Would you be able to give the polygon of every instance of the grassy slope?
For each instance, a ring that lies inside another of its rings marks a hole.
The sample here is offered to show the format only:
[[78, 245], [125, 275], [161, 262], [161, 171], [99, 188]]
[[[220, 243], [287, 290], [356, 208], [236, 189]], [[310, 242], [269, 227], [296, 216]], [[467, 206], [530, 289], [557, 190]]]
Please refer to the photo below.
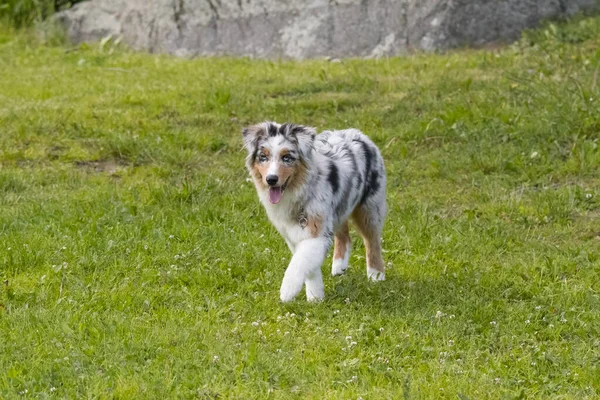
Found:
[[[218, 59], [186, 60], [127, 52], [108, 45], [68, 49], [30, 45], [22, 36], [0, 30], [0, 334], [0, 397], [28, 396], [258, 398], [444, 398], [593, 398], [600, 395], [599, 307], [600, 111], [595, 73], [600, 61], [600, 19], [589, 19], [532, 33], [515, 46], [495, 51], [471, 51], [380, 60], [282, 62]], [[390, 211], [384, 234], [389, 280], [378, 285], [366, 282], [362, 243], [356, 238], [349, 274], [336, 279], [326, 276], [326, 301], [316, 305], [301, 300], [285, 306], [278, 302], [278, 289], [289, 254], [283, 241], [269, 224], [244, 171], [240, 127], [264, 119], [299, 122], [325, 128], [358, 127], [380, 144], [387, 166]]]

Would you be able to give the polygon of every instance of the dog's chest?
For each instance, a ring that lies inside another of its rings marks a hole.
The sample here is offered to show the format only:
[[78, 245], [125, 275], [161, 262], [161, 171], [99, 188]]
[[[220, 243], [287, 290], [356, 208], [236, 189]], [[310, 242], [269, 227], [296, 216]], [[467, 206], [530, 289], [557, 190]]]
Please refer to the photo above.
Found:
[[265, 204], [268, 217], [280, 234], [288, 241], [295, 244], [310, 237], [309, 231], [306, 226], [302, 226], [299, 220], [299, 216], [294, 213], [291, 208], [279, 203], [276, 207], [269, 204]]

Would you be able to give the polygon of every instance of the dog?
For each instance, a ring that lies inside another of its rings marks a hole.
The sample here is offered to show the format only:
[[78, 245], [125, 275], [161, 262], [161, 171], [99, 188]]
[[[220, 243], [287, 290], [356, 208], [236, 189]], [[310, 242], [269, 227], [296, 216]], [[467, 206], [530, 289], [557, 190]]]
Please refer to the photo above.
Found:
[[325, 298], [321, 267], [333, 241], [334, 247], [332, 270], [333, 276], [343, 274], [348, 268], [351, 246], [348, 224], [349, 218], [354, 222], [364, 241], [366, 252], [367, 277], [375, 281], [385, 280], [385, 271], [381, 247], [381, 234], [387, 209], [386, 198], [386, 176], [383, 159], [378, 148], [366, 135], [355, 129], [327, 131], [318, 134], [314, 128], [290, 123], [280, 124], [268, 121], [242, 129], [243, 143], [248, 152], [246, 166], [252, 178], [260, 200], [264, 206], [270, 220], [285, 240], [293, 255], [284, 275], [280, 291], [280, 298], [283, 303], [293, 300], [305, 284], [307, 300], [316, 301]]

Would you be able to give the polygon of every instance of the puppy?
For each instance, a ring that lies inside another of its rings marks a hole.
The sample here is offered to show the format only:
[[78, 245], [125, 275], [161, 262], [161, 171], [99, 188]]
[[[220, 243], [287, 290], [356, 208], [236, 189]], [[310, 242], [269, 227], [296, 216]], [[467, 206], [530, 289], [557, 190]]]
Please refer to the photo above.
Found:
[[285, 240], [293, 255], [284, 276], [280, 291], [280, 301], [289, 302], [306, 286], [306, 296], [309, 301], [321, 300], [325, 296], [321, 267], [331, 245], [335, 242], [332, 270], [333, 275], [343, 274], [348, 267], [351, 245], [347, 220], [352, 219], [363, 238], [366, 250], [367, 277], [372, 280], [385, 280], [385, 271], [381, 251], [381, 233], [386, 213], [386, 176], [382, 157], [377, 147], [367, 136], [355, 129], [327, 131], [317, 135], [314, 128], [286, 123], [265, 122], [243, 129], [243, 140], [248, 153], [246, 165], [254, 182], [257, 192], [270, 220]]

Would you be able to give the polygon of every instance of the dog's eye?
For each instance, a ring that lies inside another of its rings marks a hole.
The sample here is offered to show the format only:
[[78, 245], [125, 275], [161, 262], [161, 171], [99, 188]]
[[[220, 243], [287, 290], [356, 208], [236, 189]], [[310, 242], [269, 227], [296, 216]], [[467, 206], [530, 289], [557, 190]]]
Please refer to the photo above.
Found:
[[285, 163], [290, 163], [295, 159], [289, 155], [285, 155], [282, 157], [282, 161]]
[[262, 162], [266, 162], [268, 159], [266, 155], [262, 154], [260, 154], [259, 157], [259, 161]]

